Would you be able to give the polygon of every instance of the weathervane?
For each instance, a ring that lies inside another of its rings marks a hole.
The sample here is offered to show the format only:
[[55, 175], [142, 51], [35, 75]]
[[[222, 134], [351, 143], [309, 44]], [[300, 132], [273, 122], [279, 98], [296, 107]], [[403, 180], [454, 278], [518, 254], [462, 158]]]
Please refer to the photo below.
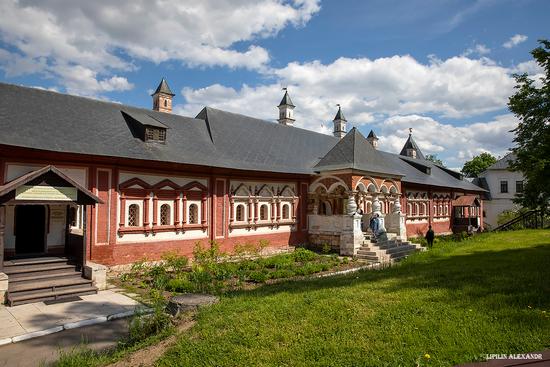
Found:
[[413, 128], [409, 128], [409, 134], [412, 135]]

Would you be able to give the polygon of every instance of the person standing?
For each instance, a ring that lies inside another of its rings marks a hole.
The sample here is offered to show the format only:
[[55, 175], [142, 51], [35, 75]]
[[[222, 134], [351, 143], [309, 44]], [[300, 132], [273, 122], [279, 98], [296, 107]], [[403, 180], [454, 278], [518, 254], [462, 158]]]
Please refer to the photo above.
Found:
[[375, 214], [371, 219], [369, 225], [370, 229], [371, 229], [375, 238], [377, 237], [380, 225], [379, 214]]
[[433, 230], [431, 225], [429, 225], [428, 231], [427, 231], [425, 236], [429, 248], [432, 248], [435, 236], [435, 234]]

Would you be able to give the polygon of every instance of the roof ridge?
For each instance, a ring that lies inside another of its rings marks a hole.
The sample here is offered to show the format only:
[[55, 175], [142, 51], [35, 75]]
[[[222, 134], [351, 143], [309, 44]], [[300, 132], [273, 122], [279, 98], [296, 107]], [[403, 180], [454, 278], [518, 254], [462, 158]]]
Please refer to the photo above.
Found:
[[241, 116], [258, 121], [263, 123], [268, 124], [275, 126], [280, 126], [280, 128], [285, 128], [296, 129], [300, 131], [304, 131], [308, 133], [320, 135], [325, 137], [329, 137], [335, 139], [339, 139], [331, 135], [299, 127], [293, 126], [288, 126], [281, 124], [277, 123], [264, 119], [243, 114], [235, 112], [224, 110], [210, 106], [206, 106], [202, 109], [208, 109], [234, 115]]

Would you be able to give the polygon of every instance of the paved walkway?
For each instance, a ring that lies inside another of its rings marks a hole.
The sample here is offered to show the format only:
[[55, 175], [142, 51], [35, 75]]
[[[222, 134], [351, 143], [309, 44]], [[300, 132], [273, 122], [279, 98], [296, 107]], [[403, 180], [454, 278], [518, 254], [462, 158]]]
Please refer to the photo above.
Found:
[[3, 345], [53, 333], [66, 329], [70, 329], [102, 322], [131, 315], [139, 303], [124, 295], [107, 290], [94, 295], [80, 296], [81, 300], [47, 305], [42, 302], [11, 307], [0, 306], [0, 346]]
[[48, 366], [59, 359], [59, 354], [61, 350], [69, 352], [81, 346], [94, 350], [100, 350], [115, 347], [118, 341], [127, 336], [128, 328], [128, 319], [119, 319], [105, 323], [80, 328], [67, 330], [38, 338], [35, 338], [12, 344], [0, 346], [0, 367], [25, 367]]

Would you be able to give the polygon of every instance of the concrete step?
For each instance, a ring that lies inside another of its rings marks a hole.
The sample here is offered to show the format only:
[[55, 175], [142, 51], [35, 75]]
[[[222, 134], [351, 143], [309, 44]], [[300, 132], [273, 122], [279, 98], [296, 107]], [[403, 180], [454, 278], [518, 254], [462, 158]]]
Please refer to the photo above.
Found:
[[9, 283], [11, 284], [29, 282], [35, 282], [40, 280], [65, 278], [70, 277], [82, 277], [82, 272], [77, 271], [72, 269], [62, 271], [50, 273], [47, 272], [43, 273], [25, 273], [15, 274], [9, 277]]
[[357, 255], [357, 259], [362, 260], [366, 260], [370, 262], [379, 262], [379, 260], [378, 256], [364, 255]]
[[62, 263], [66, 263], [70, 260], [65, 257], [36, 257], [34, 258], [27, 258], [15, 259], [4, 261], [4, 268], [9, 268], [15, 266], [31, 265], [46, 264]]
[[369, 250], [361, 250], [361, 249], [357, 251], [357, 255], [366, 255], [377, 256], [377, 253], [373, 251]]
[[[80, 283], [84, 279], [81, 272], [74, 271], [70, 272], [55, 274], [40, 274], [33, 277], [29, 277], [14, 279], [10, 278], [9, 283], [8, 291], [12, 291], [23, 290], [19, 288], [21, 287], [28, 289], [36, 289], [47, 288], [51, 286], [54, 286], [66, 284], [70, 284], [71, 282]], [[46, 284], [46, 286], [42, 285]]]
[[58, 288], [67, 288], [79, 286], [87, 284], [92, 284], [92, 280], [86, 279], [82, 277], [78, 277], [68, 276], [70, 277], [65, 277], [53, 279], [44, 279], [33, 282], [9, 282], [8, 291], [9, 294], [15, 294], [21, 292], [25, 292], [38, 291], [44, 289], [50, 289], [54, 290]]
[[402, 245], [400, 246], [393, 247], [391, 248], [385, 249], [386, 254], [398, 253], [403, 252], [412, 252], [416, 250], [416, 247], [411, 245]]
[[97, 294], [98, 289], [90, 284], [76, 287], [59, 289], [54, 291], [50, 290], [42, 290], [27, 294], [8, 294], [7, 300], [9, 306], [13, 306], [22, 304], [46, 301], [51, 300], [57, 300], [70, 297], [93, 294]]
[[47, 272], [66, 271], [69, 269], [75, 269], [74, 265], [67, 264], [66, 262], [56, 262], [52, 263], [47, 263], [28, 265], [18, 265], [14, 266], [4, 267], [4, 272], [11, 278], [12, 275], [21, 274], [38, 273]]

